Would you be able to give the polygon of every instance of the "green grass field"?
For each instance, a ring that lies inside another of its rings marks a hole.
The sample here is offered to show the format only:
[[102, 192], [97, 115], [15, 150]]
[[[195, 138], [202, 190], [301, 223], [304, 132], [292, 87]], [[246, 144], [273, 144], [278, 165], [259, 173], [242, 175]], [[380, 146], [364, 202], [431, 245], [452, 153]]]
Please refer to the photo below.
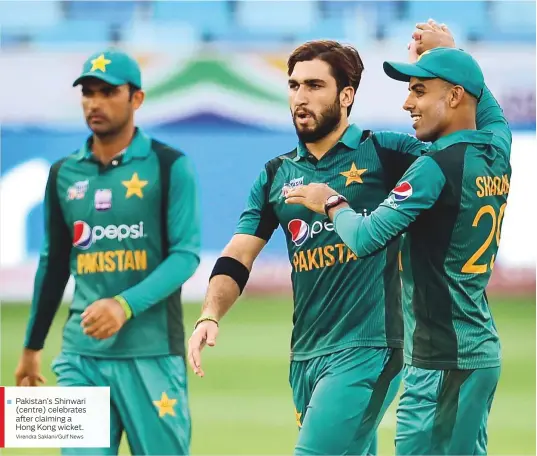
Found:
[[[288, 352], [291, 324], [291, 301], [283, 299], [259, 299], [244, 298], [235, 306], [222, 323], [217, 346], [205, 351], [204, 362], [206, 377], [202, 379], [190, 375], [190, 402], [193, 421], [192, 453], [198, 455], [219, 454], [232, 455], [252, 454], [291, 455], [297, 433], [294, 417], [294, 411], [288, 380]], [[502, 374], [489, 422], [489, 454], [536, 455], [535, 406], [536, 341], [535, 336], [535, 297], [515, 300], [497, 300], [493, 302], [493, 311], [502, 339], [504, 360]], [[1, 373], [2, 385], [13, 385], [13, 374], [21, 348], [29, 306], [4, 304], [1, 308]], [[66, 308], [62, 307], [49, 336], [44, 354], [44, 373], [50, 385], [55, 382], [48, 366], [60, 347], [61, 330], [66, 314]], [[395, 427], [395, 403], [387, 414], [379, 430], [380, 454], [393, 454], [393, 442]], [[185, 305], [185, 324], [189, 331], [199, 312], [199, 305]], [[59, 450], [3, 450], [4, 455], [19, 454], [32, 455], [59, 454]], [[128, 448], [124, 443], [121, 450], [122, 454], [129, 454]]]

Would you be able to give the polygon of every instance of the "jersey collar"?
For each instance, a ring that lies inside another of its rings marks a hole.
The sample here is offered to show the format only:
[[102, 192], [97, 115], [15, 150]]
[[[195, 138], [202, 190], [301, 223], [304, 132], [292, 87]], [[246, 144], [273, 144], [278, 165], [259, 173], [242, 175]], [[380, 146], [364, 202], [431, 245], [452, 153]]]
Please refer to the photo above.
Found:
[[[363, 131], [355, 124], [350, 124], [341, 137], [334, 146], [327, 154], [335, 150], [340, 150], [339, 145], [343, 145], [350, 150], [357, 149], [360, 143], [360, 141]], [[306, 146], [300, 139], [297, 148], [297, 155], [294, 161], [297, 161], [308, 156], [309, 152]]]
[[[132, 140], [128, 147], [120, 154], [123, 156], [123, 164], [134, 158], [144, 158], [151, 152], [151, 139], [140, 127], [136, 127], [134, 135]], [[93, 157], [91, 146], [93, 140], [93, 136], [89, 136], [85, 143], [80, 149], [76, 155], [77, 161], [87, 160], [91, 160]]]
[[429, 151], [437, 150], [441, 150], [458, 143], [485, 144], [491, 144], [493, 137], [493, 133], [491, 132], [480, 130], [460, 130], [437, 139], [438, 140], [431, 144]]

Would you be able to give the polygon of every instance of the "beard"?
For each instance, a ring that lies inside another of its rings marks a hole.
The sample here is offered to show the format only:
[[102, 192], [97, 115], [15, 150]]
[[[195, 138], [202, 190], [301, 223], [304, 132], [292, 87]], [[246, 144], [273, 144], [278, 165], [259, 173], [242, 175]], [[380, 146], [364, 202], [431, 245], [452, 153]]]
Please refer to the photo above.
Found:
[[321, 140], [337, 128], [341, 120], [341, 107], [339, 97], [336, 97], [336, 100], [317, 116], [312, 112], [306, 109], [302, 109], [310, 115], [314, 123], [313, 127], [302, 127], [297, 125], [295, 117], [293, 115], [293, 122], [297, 135], [302, 142], [307, 143], [313, 143]]

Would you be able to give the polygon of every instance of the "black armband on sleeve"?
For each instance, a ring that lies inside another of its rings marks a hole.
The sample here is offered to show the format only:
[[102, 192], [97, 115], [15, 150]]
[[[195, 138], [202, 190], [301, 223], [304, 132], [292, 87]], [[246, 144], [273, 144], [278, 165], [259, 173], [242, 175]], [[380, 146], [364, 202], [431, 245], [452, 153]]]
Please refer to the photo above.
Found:
[[226, 275], [232, 278], [238, 285], [240, 290], [241, 295], [247, 282], [249, 277], [249, 272], [248, 268], [239, 261], [231, 257], [220, 257], [216, 262], [210, 277], [209, 282], [214, 276], [221, 275]]

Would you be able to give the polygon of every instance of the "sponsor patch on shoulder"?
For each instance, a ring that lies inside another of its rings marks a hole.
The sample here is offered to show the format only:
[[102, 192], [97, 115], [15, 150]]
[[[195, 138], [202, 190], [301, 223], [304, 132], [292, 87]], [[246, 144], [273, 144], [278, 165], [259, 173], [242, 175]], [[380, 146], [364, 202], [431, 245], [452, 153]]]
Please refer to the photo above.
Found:
[[392, 190], [393, 197], [396, 202], [401, 202], [407, 199], [412, 195], [413, 191], [413, 189], [411, 185], [408, 181], [404, 181], [399, 185]]

